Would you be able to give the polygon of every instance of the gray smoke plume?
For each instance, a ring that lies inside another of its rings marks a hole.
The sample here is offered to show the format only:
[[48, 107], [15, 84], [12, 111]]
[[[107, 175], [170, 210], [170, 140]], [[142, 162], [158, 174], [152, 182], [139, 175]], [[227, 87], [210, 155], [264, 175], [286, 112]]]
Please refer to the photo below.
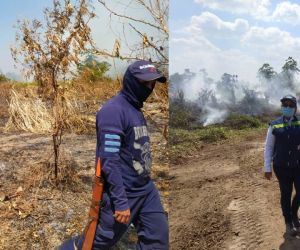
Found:
[[198, 121], [205, 126], [208, 125], [223, 122], [229, 114], [233, 113], [250, 115], [255, 116], [260, 116], [280, 109], [280, 100], [284, 95], [291, 94], [295, 96], [300, 92], [300, 82], [297, 75], [298, 70], [296, 62], [290, 57], [286, 62], [285, 66], [292, 61], [294, 68], [289, 65], [278, 74], [273, 69], [269, 64], [265, 64], [258, 71], [258, 79], [256, 83], [252, 83], [240, 80], [237, 75], [224, 73], [220, 80], [216, 81], [209, 77], [205, 69], [201, 69], [199, 72], [195, 73], [187, 69], [183, 74], [173, 74], [170, 78], [171, 87], [170, 92], [170, 99], [175, 98], [178, 91], [182, 91], [186, 99], [198, 106], [201, 110], [201, 114]]

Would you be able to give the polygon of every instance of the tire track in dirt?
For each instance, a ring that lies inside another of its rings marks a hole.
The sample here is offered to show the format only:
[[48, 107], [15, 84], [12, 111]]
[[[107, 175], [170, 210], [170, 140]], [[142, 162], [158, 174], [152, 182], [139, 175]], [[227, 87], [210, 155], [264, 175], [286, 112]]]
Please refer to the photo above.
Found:
[[269, 230], [268, 226], [265, 222], [265, 220], [268, 216], [265, 207], [267, 203], [266, 199], [262, 196], [258, 197], [256, 194], [258, 193], [262, 186], [261, 184], [257, 183], [250, 183], [249, 190], [253, 190], [254, 192], [247, 193], [243, 196], [233, 200], [229, 203], [228, 209], [231, 214], [230, 218], [231, 228], [233, 235], [228, 244], [227, 248], [231, 250], [246, 249], [267, 249], [266, 243], [272, 238], [271, 232]]
[[171, 166], [170, 171], [171, 176], [170, 191], [170, 231], [171, 250], [188, 249], [202, 250], [221, 249], [238, 250], [243, 249], [256, 250], [269, 250], [273, 249], [288, 250], [300, 249], [300, 243], [298, 239], [288, 240], [283, 239], [284, 225], [280, 208], [278, 183], [275, 177], [270, 181], [265, 180], [262, 173], [263, 163], [263, 149], [266, 130], [248, 132], [246, 136], [213, 144], [207, 144], [198, 154], [199, 158], [192, 163], [181, 166]]

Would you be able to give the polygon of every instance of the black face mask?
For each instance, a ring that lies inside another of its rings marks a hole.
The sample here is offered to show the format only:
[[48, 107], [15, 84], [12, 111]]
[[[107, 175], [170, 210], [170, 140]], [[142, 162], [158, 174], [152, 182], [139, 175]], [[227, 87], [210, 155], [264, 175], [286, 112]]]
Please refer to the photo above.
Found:
[[139, 94], [138, 92], [138, 98], [139, 98], [141, 102], [145, 102], [148, 97], [150, 96], [153, 91], [154, 90], [147, 87], [140, 83], [140, 88], [141, 90]]
[[127, 70], [125, 73], [123, 81], [123, 88], [121, 92], [126, 96], [129, 101], [139, 108], [143, 107], [143, 102], [150, 96], [154, 89], [150, 89], [144, 85], [140, 83], [138, 79], [136, 78]]

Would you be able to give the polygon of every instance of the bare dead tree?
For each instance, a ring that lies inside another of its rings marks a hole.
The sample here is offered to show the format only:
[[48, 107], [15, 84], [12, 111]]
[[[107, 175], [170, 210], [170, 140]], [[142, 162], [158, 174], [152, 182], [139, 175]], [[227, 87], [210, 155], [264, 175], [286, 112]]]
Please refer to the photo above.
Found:
[[[169, 38], [168, 23], [169, 0], [134, 0], [130, 1], [128, 6], [124, 9], [129, 9], [134, 7], [139, 10], [140, 13], [145, 13], [142, 19], [129, 14], [118, 12], [111, 6], [111, 1], [103, 0], [97, 0], [110, 14], [110, 17], [118, 18], [123, 25], [123, 35], [115, 40], [115, 44], [111, 52], [109, 51], [100, 49], [96, 49], [96, 54], [109, 57], [127, 60], [138, 59], [146, 59], [155, 63], [167, 74], [169, 60], [168, 53], [168, 42]], [[128, 41], [133, 41], [132, 37], [129, 37], [129, 31], [134, 31], [137, 36], [137, 42], [132, 42], [128, 43]]]
[[88, 0], [79, 0], [72, 4], [71, 0], [53, 0], [53, 7], [44, 9], [44, 18], [43, 22], [38, 20], [28, 21], [27, 20], [19, 21], [17, 27], [19, 31], [16, 36], [17, 47], [10, 49], [15, 62], [21, 64], [28, 78], [33, 77], [39, 86], [38, 90], [42, 98], [49, 101], [53, 117], [52, 132], [54, 156], [55, 177], [57, 180], [58, 170], [59, 150], [61, 145], [64, 128], [64, 120], [66, 113], [64, 98], [64, 88], [60, 83], [59, 79], [67, 75], [72, 68], [79, 63], [80, 54], [88, 50], [88, 48], [94, 46], [89, 25], [90, 20], [95, 17], [93, 10]]

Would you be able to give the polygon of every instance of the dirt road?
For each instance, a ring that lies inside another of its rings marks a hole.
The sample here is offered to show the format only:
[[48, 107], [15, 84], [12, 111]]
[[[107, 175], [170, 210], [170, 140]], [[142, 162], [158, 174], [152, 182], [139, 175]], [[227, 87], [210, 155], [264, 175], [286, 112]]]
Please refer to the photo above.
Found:
[[194, 154], [198, 156], [193, 162], [183, 165], [171, 166], [170, 171], [171, 176], [170, 189], [170, 212], [171, 250], [188, 249], [195, 249], [199, 250], [210, 249], [229, 249], [233, 250], [246, 249], [272, 250], [270, 249], [293, 250], [300, 249], [300, 239], [287, 240], [283, 239], [284, 226], [279, 203], [279, 191], [277, 179], [273, 177], [270, 182], [262, 178], [264, 140], [266, 131], [262, 129], [258, 131], [251, 131], [248, 135], [214, 144], [203, 144], [203, 148]]

